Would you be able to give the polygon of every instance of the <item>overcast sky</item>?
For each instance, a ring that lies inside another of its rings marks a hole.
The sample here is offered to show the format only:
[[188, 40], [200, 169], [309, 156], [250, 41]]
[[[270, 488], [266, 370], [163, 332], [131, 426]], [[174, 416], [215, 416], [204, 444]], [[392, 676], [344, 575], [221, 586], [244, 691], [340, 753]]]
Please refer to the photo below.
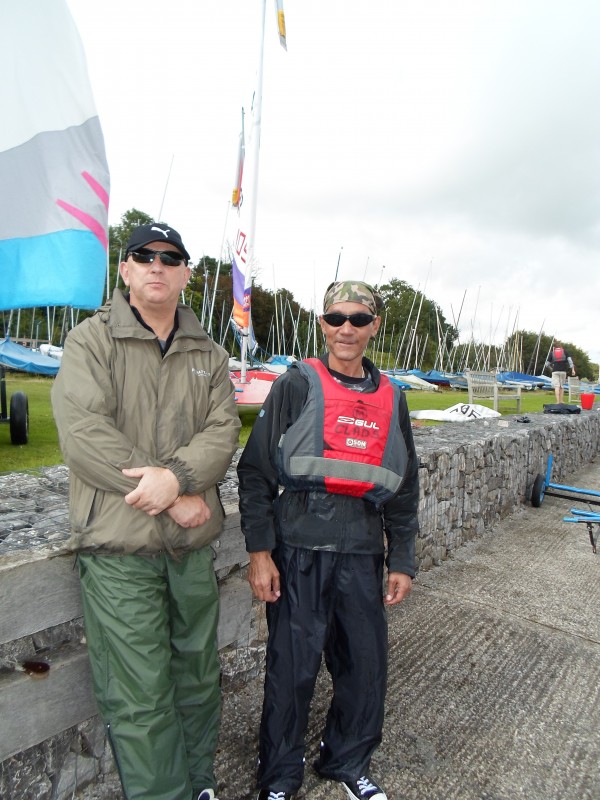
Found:
[[[258, 283], [269, 289], [287, 287], [304, 306], [311, 307], [340, 269], [337, 277], [366, 279], [376, 284], [401, 278], [438, 303], [450, 323], [460, 317], [461, 336], [496, 343], [515, 328], [547, 333], [574, 343], [600, 362], [600, 102], [600, 2], [588, 0], [284, 0], [288, 52], [279, 47], [273, 0], [267, 0], [264, 95], [255, 255], [259, 265]], [[125, 210], [136, 207], [177, 227], [194, 259], [220, 254], [234, 181], [242, 105], [249, 109], [256, 69], [261, 0], [101, 0], [68, 0], [86, 50], [92, 87], [104, 133], [111, 176], [110, 224], [117, 224]]]

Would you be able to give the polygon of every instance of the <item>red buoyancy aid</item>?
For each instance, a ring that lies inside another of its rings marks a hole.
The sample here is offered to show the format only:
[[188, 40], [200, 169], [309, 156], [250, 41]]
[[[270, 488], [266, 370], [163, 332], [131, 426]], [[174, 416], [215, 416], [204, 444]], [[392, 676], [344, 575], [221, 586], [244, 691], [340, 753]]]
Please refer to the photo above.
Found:
[[378, 507], [395, 495], [400, 488], [407, 467], [408, 455], [403, 436], [399, 433], [398, 390], [384, 374], [376, 391], [369, 393], [360, 393], [344, 387], [335, 380], [321, 361], [316, 358], [293, 364], [309, 381], [309, 391], [305, 405], [300, 415], [281, 438], [279, 445], [279, 471], [281, 484], [290, 490], [319, 489], [327, 492], [361, 497], [372, 502]]
[[562, 362], [566, 360], [564, 348], [558, 346], [553, 348], [553, 362]]

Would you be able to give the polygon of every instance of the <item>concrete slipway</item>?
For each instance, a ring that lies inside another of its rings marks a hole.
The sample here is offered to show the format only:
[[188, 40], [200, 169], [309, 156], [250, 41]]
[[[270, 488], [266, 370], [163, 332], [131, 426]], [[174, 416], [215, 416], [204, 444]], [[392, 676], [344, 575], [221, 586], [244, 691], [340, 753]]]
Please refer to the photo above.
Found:
[[[600, 800], [600, 553], [594, 556], [585, 525], [564, 523], [561, 519], [572, 503], [547, 496], [540, 509], [525, 507], [475, 543], [464, 546], [445, 564], [419, 575], [409, 600], [390, 612], [390, 677], [384, 740], [373, 761], [372, 774], [386, 790], [389, 800]], [[255, 796], [253, 774], [262, 689], [260, 678], [239, 692], [226, 695], [220, 750], [217, 763], [220, 800], [247, 800]], [[297, 800], [342, 800], [347, 796], [337, 784], [318, 779], [310, 767], [318, 748], [319, 734], [328, 702], [329, 680], [325, 672], [319, 681], [310, 722], [305, 782]], [[585, 488], [600, 488], [600, 463], [573, 477], [569, 484]], [[121, 797], [117, 783], [87, 789], [78, 796], [87, 800]], [[572, 505], [585, 506], [583, 499]]]

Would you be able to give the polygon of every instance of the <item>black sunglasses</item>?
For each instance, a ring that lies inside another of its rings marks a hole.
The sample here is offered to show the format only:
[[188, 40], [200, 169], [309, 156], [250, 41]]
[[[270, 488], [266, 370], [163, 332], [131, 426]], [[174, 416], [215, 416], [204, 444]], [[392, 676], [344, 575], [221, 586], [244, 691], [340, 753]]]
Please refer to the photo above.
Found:
[[322, 319], [329, 325], [335, 327], [341, 327], [348, 320], [352, 326], [360, 328], [369, 325], [375, 318], [375, 316], [371, 314], [360, 312], [347, 315], [337, 312], [323, 314]]
[[142, 248], [137, 251], [133, 251], [129, 253], [136, 263], [147, 264], [153, 263], [157, 255], [163, 265], [170, 267], [180, 266], [183, 262], [187, 265], [186, 258], [176, 251], [157, 251], [145, 248]]

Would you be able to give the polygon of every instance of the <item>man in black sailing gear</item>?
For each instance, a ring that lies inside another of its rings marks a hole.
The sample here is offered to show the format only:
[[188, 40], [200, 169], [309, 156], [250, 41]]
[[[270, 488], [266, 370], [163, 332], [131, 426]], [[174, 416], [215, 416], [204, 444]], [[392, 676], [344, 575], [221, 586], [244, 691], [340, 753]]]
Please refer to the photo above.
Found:
[[[289, 800], [302, 784], [309, 707], [323, 654], [332, 679], [333, 693], [315, 769], [323, 777], [340, 782], [352, 800], [386, 800], [386, 794], [369, 775], [370, 758], [382, 738], [388, 655], [386, 607], [399, 603], [410, 593], [415, 572], [415, 541], [418, 530], [418, 468], [405, 395], [363, 355], [380, 326], [381, 297], [371, 286], [359, 281], [334, 282], [326, 292], [320, 324], [328, 347], [323, 357], [296, 363], [275, 383], [254, 427], [238, 466], [241, 522], [250, 558], [249, 580], [256, 598], [267, 602], [268, 638], [264, 700], [260, 732], [257, 800]], [[384, 589], [384, 560], [388, 567]]]

